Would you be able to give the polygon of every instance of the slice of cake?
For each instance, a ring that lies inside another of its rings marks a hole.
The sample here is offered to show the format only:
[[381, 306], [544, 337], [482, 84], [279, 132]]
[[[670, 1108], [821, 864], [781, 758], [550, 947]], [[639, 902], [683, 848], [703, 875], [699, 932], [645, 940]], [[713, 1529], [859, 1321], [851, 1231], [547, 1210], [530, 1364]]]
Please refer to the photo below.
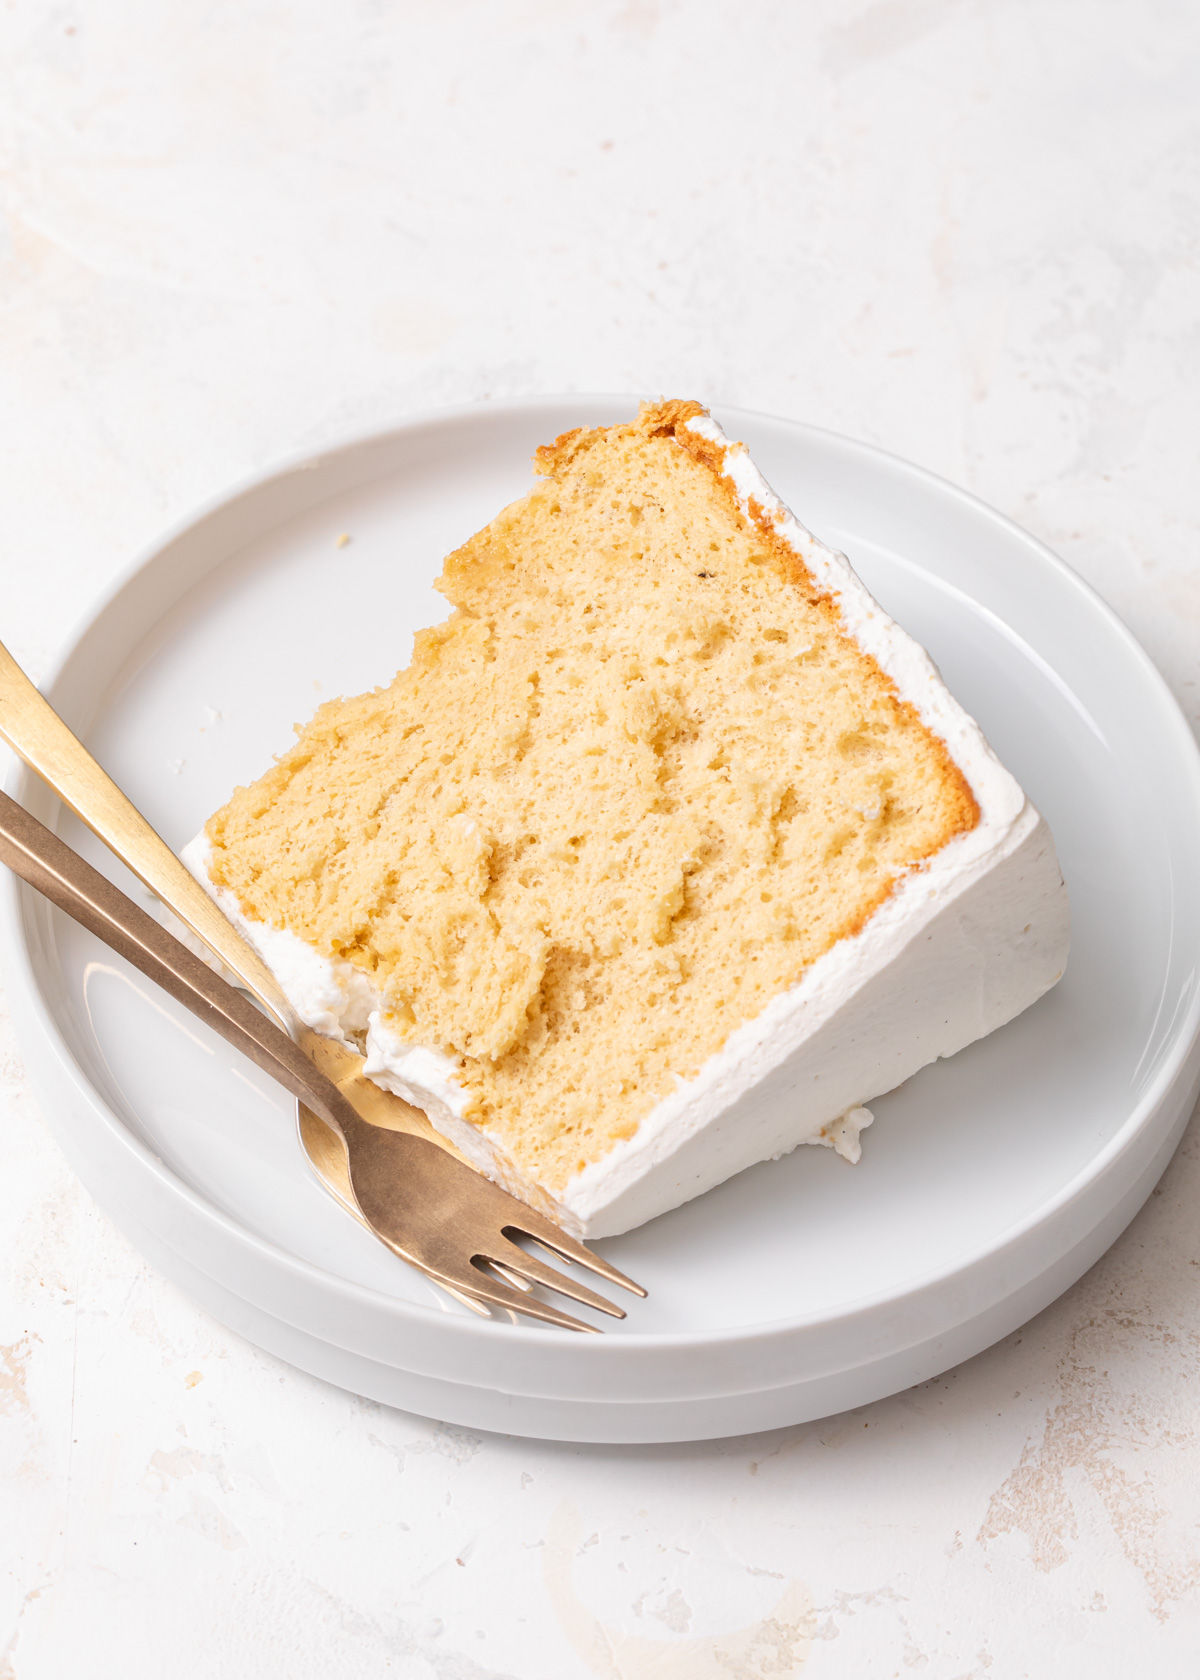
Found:
[[388, 688], [325, 705], [276, 764], [212, 817], [189, 860], [252, 937], [309, 1023], [364, 1045], [371, 1077], [414, 1103], [479, 1166], [588, 1236], [624, 1231], [801, 1142], [831, 1142], [855, 1158], [865, 1102], [1012, 1018], [1061, 977], [1069, 936], [1065, 894], [1049, 831], [914, 642], [883, 613], [843, 558], [820, 545], [770, 491], [748, 458], [694, 401], [646, 406], [630, 424], [570, 432], [537, 452], [537, 486], [447, 559], [438, 587], [456, 610], [417, 637], [412, 662]]

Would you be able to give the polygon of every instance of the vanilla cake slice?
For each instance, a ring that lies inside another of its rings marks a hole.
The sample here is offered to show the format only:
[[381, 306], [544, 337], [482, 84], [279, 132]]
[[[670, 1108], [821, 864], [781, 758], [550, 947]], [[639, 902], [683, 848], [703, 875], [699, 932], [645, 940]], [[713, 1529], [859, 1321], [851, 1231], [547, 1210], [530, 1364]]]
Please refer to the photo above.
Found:
[[567, 433], [536, 453], [537, 486], [447, 559], [438, 587], [456, 610], [416, 638], [412, 662], [388, 688], [324, 705], [276, 764], [217, 813], [186, 855], [229, 913], [249, 933], [310, 1025], [363, 1046], [372, 1078], [415, 1104], [482, 1169], [591, 1237], [624, 1231], [801, 1142], [831, 1142], [855, 1159], [864, 1103], [1014, 1017], [1056, 982], [1067, 960], [1068, 904], [1049, 831], [917, 646], [875, 603], [844, 559], [815, 541], [696, 402], [645, 405], [632, 423]]

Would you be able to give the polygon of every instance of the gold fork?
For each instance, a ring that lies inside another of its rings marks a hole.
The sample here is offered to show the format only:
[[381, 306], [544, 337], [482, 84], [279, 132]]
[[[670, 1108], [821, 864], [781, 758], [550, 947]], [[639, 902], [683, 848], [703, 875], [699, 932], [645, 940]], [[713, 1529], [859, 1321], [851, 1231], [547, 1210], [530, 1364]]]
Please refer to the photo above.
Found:
[[[500, 1308], [575, 1330], [594, 1330], [529, 1292], [535, 1283], [620, 1318], [624, 1311], [524, 1250], [507, 1233], [522, 1235], [641, 1297], [646, 1292], [547, 1218], [476, 1173], [418, 1110], [365, 1079], [360, 1055], [310, 1029], [296, 1015], [275, 977], [160, 836], [94, 760], [0, 643], [0, 736], [241, 982], [278, 1023], [273, 1036], [261, 1013], [24, 810], [6, 799], [6, 861], [16, 868], [21, 859], [42, 873], [32, 883], [73, 915], [111, 944], [110, 932], [126, 942], [116, 947], [191, 1008], [198, 996], [213, 1025], [259, 1061], [297, 1095], [300, 1142], [319, 1177], [344, 1208], [367, 1224], [389, 1247], [469, 1306]], [[240, 1014], [223, 994], [240, 1001]]]

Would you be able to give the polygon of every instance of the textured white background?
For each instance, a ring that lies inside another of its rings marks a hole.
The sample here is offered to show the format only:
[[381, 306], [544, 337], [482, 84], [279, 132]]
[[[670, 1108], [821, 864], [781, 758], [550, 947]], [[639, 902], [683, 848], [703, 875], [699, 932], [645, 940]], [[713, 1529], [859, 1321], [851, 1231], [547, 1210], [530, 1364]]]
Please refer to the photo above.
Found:
[[[969, 487], [1042, 536], [1098, 586], [1142, 638], [1195, 719], [1200, 645], [1200, 7], [1160, 0], [588, 0], [4, 0], [0, 19], [0, 635], [36, 674], [129, 556], [202, 497], [280, 454], [440, 404], [559, 389], [635, 389], [719, 400], [805, 419], [876, 441]], [[860, 1412], [764, 1437], [667, 1449], [565, 1448], [469, 1434], [369, 1405], [298, 1374], [228, 1334], [156, 1278], [84, 1197], [42, 1127], [0, 1005], [0, 1680], [587, 1680], [766, 1680], [770, 1676], [1193, 1680], [1200, 1668], [1200, 1140], [1193, 1134], [1141, 1217], [1092, 1274], [1023, 1332], [945, 1378]]]

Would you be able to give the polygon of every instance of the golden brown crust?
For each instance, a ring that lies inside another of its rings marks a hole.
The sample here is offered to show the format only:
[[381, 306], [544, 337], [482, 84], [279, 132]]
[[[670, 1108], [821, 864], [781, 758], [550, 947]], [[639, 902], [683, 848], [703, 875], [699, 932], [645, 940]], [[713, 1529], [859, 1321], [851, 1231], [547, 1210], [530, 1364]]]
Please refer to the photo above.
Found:
[[[681, 442], [677, 432], [690, 420], [707, 412], [698, 402], [687, 400], [670, 400], [655, 404], [643, 403], [635, 421], [626, 425], [603, 428], [576, 428], [559, 435], [551, 444], [539, 446], [533, 457], [535, 474], [552, 477], [559, 477], [576, 458], [604, 434], [614, 432], [642, 432], [655, 437], [672, 437]], [[706, 441], [687, 433], [688, 441], [701, 445]], [[709, 445], [716, 455], [716, 446]]]
[[563, 471], [579, 451], [587, 446], [587, 441], [596, 434], [585, 428], [575, 428], [558, 436], [552, 444], [539, 446], [532, 457], [535, 473], [547, 476], [555, 476]]
[[673, 399], [654, 404], [641, 404], [635, 426], [653, 436], [677, 436], [678, 429], [686, 425], [687, 421], [707, 413], [700, 403], [690, 400]]

